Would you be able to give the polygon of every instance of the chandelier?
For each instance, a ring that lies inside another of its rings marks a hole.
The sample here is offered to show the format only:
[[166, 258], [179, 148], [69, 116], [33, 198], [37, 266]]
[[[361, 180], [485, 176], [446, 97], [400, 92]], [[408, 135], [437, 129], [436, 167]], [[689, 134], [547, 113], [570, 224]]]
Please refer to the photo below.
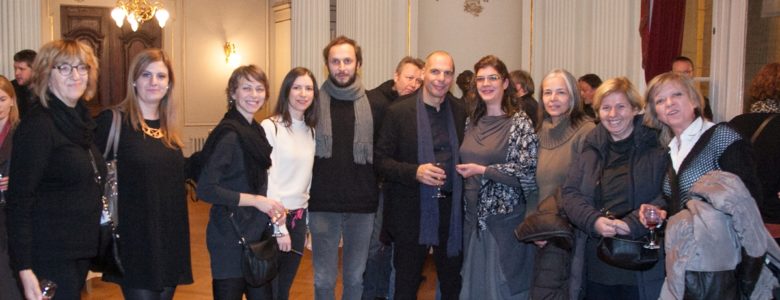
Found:
[[139, 25], [146, 21], [156, 18], [160, 27], [163, 29], [170, 16], [169, 12], [167, 11], [159, 1], [151, 0], [118, 0], [115, 8], [111, 11], [111, 16], [115, 21], [118, 27], [122, 27], [125, 17], [134, 32], [138, 29]]

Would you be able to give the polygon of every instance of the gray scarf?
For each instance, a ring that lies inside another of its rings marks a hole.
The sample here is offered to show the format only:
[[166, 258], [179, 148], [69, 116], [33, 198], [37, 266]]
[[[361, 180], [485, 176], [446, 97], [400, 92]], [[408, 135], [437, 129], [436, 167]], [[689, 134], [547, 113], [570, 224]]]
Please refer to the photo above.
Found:
[[374, 125], [371, 107], [359, 76], [354, 83], [346, 87], [339, 87], [332, 83], [330, 78], [324, 82], [321, 88], [320, 99], [320, 115], [316, 129], [316, 157], [329, 158], [332, 156], [332, 143], [333, 139], [331, 113], [330, 107], [331, 99], [354, 102], [355, 122], [354, 127], [353, 150], [354, 162], [357, 164], [373, 163], [373, 131]]

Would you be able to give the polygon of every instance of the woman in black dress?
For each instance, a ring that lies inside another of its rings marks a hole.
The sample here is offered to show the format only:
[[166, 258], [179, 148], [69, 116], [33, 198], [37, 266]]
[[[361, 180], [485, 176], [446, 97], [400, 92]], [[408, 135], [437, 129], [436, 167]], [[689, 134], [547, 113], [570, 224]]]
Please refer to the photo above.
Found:
[[215, 299], [241, 300], [244, 294], [248, 300], [261, 299], [271, 299], [271, 282], [257, 287], [248, 285], [243, 278], [241, 266], [242, 247], [239, 243], [239, 237], [231, 223], [231, 216], [249, 243], [260, 240], [269, 222], [273, 221], [279, 224], [285, 224], [285, 207], [279, 201], [265, 197], [268, 180], [267, 172], [271, 165], [271, 147], [267, 140], [263, 129], [254, 119], [254, 115], [264, 104], [268, 89], [267, 77], [260, 69], [253, 65], [237, 67], [230, 77], [226, 91], [228, 98], [228, 111], [219, 124], [209, 135], [201, 155], [206, 163], [199, 177], [197, 194], [200, 199], [213, 204], [207, 228], [207, 245], [211, 260], [213, 295]]
[[20, 123], [15, 133], [6, 210], [9, 238], [9, 252], [13, 269], [18, 272], [27, 299], [41, 299], [39, 280], [48, 279], [58, 284], [56, 299], [79, 299], [87, 274], [91, 257], [97, 256], [102, 192], [103, 185], [100, 178], [105, 178], [105, 162], [93, 142], [95, 126], [84, 101], [92, 98], [96, 93], [98, 63], [93, 51], [88, 45], [74, 40], [57, 40], [48, 43], [41, 48], [33, 65], [32, 90], [39, 100], [40, 105], [34, 106]]
[[[128, 78], [127, 97], [115, 108], [120, 111], [122, 123], [116, 157], [109, 151], [107, 159], [116, 158], [119, 190], [118, 230], [121, 236], [120, 255], [125, 271], [124, 275], [108, 273], [104, 274], [104, 280], [120, 284], [125, 299], [172, 299], [176, 285], [192, 283], [190, 258], [188, 212], [185, 194], [184, 175], [184, 160], [181, 149], [182, 145], [176, 118], [179, 109], [172, 97], [175, 80], [169, 57], [161, 49], [148, 49], [138, 54], [131, 63]], [[113, 118], [112, 110], [106, 110], [97, 117], [96, 144], [104, 153]]]

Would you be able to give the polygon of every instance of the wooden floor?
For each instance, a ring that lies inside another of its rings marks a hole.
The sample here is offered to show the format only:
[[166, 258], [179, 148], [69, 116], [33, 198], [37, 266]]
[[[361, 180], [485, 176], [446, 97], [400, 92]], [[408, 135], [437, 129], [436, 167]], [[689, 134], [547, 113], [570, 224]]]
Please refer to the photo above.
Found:
[[[204, 202], [190, 202], [189, 206], [192, 264], [194, 283], [190, 285], [178, 286], [174, 299], [181, 300], [201, 300], [212, 299], [212, 292], [209, 259], [205, 239], [205, 232], [210, 205]], [[306, 250], [291, 290], [290, 299], [314, 299], [314, 290], [313, 269], [312, 265], [311, 252]], [[88, 281], [87, 291], [82, 294], [82, 299], [91, 300], [116, 299], [122, 299], [121, 292], [117, 285], [101, 281], [100, 278], [93, 278]], [[418, 294], [418, 299], [425, 300], [433, 300], [435, 296], [435, 268], [429, 255], [424, 270], [424, 274], [428, 280], [424, 282]], [[340, 277], [341, 271], [340, 267], [336, 290], [337, 299], [341, 297], [342, 282]]]

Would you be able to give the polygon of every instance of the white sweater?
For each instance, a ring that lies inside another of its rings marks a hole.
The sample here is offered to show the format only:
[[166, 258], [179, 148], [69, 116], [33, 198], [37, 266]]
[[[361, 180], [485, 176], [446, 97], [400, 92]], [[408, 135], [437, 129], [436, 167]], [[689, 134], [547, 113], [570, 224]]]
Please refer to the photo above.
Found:
[[[275, 116], [260, 122], [270, 144], [273, 148], [271, 155], [272, 165], [268, 172], [268, 180], [267, 197], [279, 201], [289, 210], [307, 208], [308, 204], [315, 150], [315, 142], [312, 130], [301, 120], [293, 120], [290, 128], [285, 127], [279, 117]], [[286, 228], [282, 228], [282, 232], [286, 232]]]

